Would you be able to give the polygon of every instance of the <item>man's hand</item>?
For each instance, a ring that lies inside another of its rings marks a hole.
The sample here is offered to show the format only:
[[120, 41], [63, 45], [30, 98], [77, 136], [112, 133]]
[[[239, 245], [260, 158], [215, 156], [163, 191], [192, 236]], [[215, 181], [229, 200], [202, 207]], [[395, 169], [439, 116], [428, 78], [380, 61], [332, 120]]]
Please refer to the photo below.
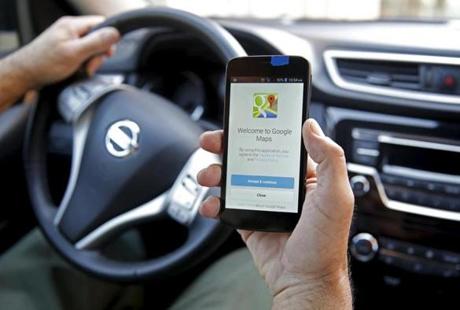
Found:
[[[272, 233], [240, 230], [239, 232], [252, 255], [256, 266], [266, 282], [273, 295], [273, 309], [352, 309], [352, 302], [348, 271], [347, 249], [348, 239], [354, 204], [354, 198], [348, 180], [345, 158], [342, 148], [325, 136], [316, 121], [309, 119], [303, 126], [304, 143], [310, 157], [307, 165], [308, 169], [306, 179], [307, 192], [300, 221], [292, 233]], [[201, 148], [217, 154], [222, 154], [222, 131], [205, 132], [201, 137]], [[198, 175], [198, 182], [204, 186], [219, 186], [221, 179], [221, 167], [216, 164], [201, 171]], [[201, 215], [208, 217], [217, 217], [219, 212], [219, 198], [211, 197], [204, 202], [200, 210]]]
[[113, 47], [118, 41], [120, 36], [117, 30], [113, 28], [104, 28], [86, 35], [93, 27], [104, 21], [104, 17], [98, 16], [85, 16], [83, 17], [62, 17], [28, 45], [0, 61], [0, 108], [15, 101], [28, 90], [37, 88], [63, 80], [73, 74], [84, 62], [88, 61], [86, 68], [89, 75], [93, 74], [102, 63], [105, 57], [113, 54]]
[[102, 63], [104, 56], [111, 55], [112, 51], [112, 46], [118, 41], [120, 36], [118, 32], [115, 28], [104, 28], [85, 36], [94, 26], [104, 21], [104, 17], [98, 16], [86, 16], [82, 17], [62, 17], [28, 45], [18, 52], [18, 56], [22, 62], [21, 66], [29, 75], [29, 82], [32, 87], [36, 88], [59, 81], [68, 77], [72, 74], [87, 60], [91, 59], [86, 68], [89, 74], [93, 74]]

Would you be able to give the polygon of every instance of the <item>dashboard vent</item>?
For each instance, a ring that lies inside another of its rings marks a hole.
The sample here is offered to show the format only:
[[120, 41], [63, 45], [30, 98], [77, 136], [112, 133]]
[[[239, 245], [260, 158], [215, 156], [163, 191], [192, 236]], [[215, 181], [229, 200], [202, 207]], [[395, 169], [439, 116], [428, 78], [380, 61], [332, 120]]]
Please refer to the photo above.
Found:
[[454, 104], [460, 105], [460, 58], [458, 57], [380, 52], [343, 50], [326, 50], [323, 55], [326, 69], [332, 82], [337, 87], [350, 91], [364, 93], [377, 96], [385, 96], [420, 101]]
[[420, 65], [416, 63], [391, 61], [386, 61], [363, 59], [343, 59], [337, 58], [336, 61], [338, 72], [343, 79], [347, 81], [363, 84], [418, 91], [421, 90], [422, 85]]

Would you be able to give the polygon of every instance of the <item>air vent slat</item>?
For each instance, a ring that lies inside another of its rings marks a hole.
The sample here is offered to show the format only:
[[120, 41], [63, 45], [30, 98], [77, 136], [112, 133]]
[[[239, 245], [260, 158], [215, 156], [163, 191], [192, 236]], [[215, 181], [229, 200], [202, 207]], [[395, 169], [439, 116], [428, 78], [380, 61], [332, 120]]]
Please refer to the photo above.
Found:
[[329, 49], [324, 52], [323, 57], [325, 66], [331, 82], [338, 88], [355, 93], [367, 94], [373, 96], [380, 96], [404, 99], [416, 102], [424, 102], [460, 105], [460, 58], [456, 57], [421, 54], [413, 54], [390, 52]]
[[392, 76], [393, 80], [403, 81], [414, 82], [418, 82], [420, 81], [420, 77], [417, 73], [417, 75], [409, 75], [395, 74], [393, 75]]
[[412, 90], [419, 90], [421, 87], [421, 81], [419, 64], [407, 62], [387, 61], [360, 59], [342, 59], [338, 58], [336, 60], [339, 73], [343, 79], [353, 81], [359, 83], [387, 87]]
[[405, 89], [417, 90], [421, 90], [421, 86], [420, 83], [415, 84], [413, 83], [406, 83], [396, 82], [392, 82], [390, 85], [391, 87]]
[[343, 68], [342, 71], [343, 74], [349, 76], [360, 77], [365, 78], [367, 77], [367, 73], [366, 71], [358, 70]]

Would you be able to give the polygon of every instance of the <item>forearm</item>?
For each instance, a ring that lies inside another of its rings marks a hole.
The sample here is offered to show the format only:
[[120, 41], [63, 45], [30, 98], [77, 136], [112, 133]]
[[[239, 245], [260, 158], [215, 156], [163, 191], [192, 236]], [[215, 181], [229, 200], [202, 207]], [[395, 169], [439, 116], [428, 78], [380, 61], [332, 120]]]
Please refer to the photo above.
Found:
[[350, 282], [348, 274], [345, 274], [336, 280], [319, 281], [315, 283], [307, 283], [303, 285], [287, 289], [274, 296], [272, 310], [291, 309], [289, 310], [306, 309], [311, 310], [315, 309], [333, 310], [337, 309], [344, 310], [352, 310], [352, 295]]
[[34, 87], [31, 74], [27, 72], [27, 69], [21, 59], [23, 50], [22, 52], [21, 50], [0, 60], [0, 111], [2, 111], [22, 97], [26, 92]]

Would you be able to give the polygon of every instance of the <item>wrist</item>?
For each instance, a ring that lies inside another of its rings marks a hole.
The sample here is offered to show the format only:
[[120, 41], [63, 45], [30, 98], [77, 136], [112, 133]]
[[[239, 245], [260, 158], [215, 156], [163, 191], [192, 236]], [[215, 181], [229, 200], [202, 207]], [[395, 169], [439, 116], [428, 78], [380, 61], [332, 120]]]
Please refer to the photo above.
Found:
[[352, 309], [352, 298], [351, 289], [348, 271], [342, 271], [340, 273], [317, 279], [307, 279], [300, 281], [295, 285], [286, 288], [274, 295], [272, 310], [285, 309], [342, 309], [347, 310]]
[[34, 65], [30, 62], [34, 60], [33, 53], [29, 52], [31, 46], [27, 45], [26, 46], [14, 53], [7, 57], [7, 66], [10, 73], [14, 78], [18, 89], [22, 94], [29, 90], [39, 88], [40, 85]]
[[0, 112], [2, 111], [15, 102], [29, 90], [34, 89], [38, 86], [35, 80], [34, 75], [30, 73], [31, 69], [26, 67], [28, 62], [25, 54], [20, 50], [0, 60]]

